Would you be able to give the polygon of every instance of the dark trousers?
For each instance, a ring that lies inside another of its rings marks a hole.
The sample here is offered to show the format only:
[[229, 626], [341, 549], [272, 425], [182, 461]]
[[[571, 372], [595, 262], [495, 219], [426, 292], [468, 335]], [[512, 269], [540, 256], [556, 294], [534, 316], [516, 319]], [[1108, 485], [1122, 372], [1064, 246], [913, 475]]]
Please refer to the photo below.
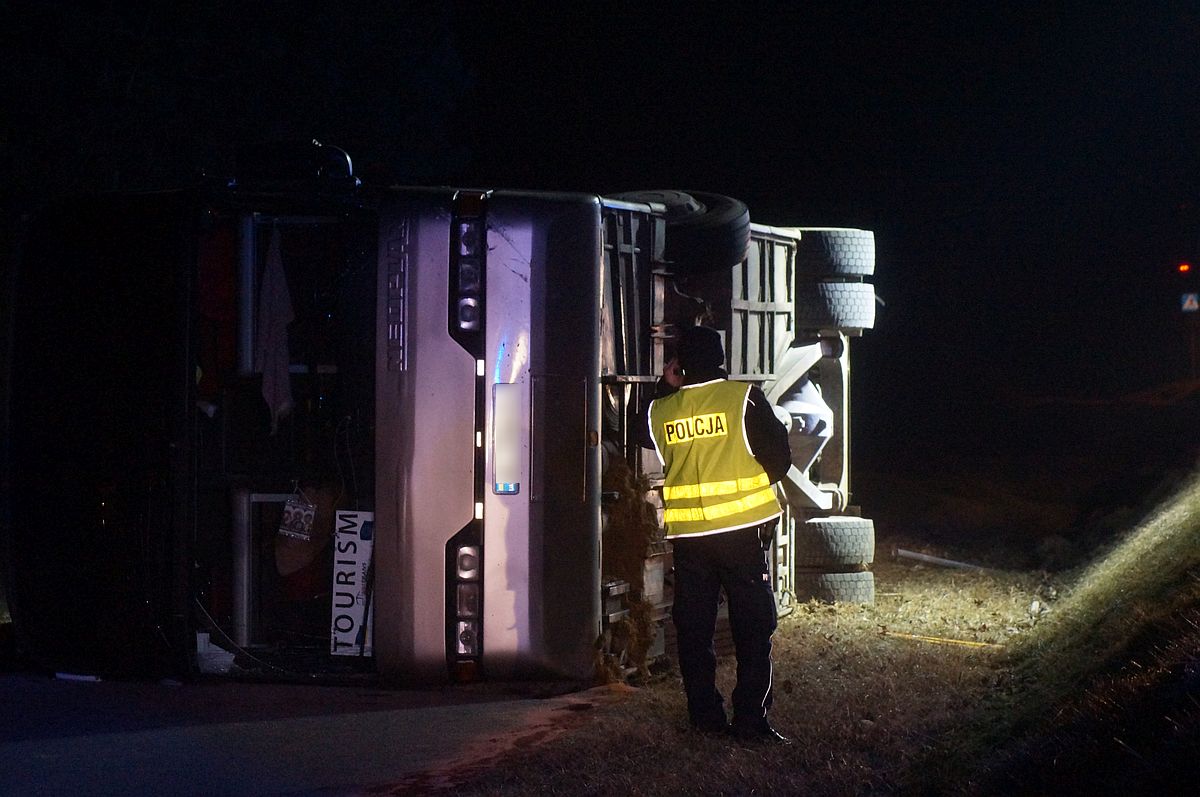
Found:
[[764, 525], [699, 537], [672, 539], [675, 570], [673, 620], [677, 630], [679, 663], [692, 724], [706, 729], [725, 724], [724, 700], [715, 683], [716, 660], [714, 634], [720, 590], [725, 588], [737, 663], [737, 684], [732, 696], [735, 724], [752, 728], [764, 725], [772, 699], [771, 636], [778, 623], [766, 552], [777, 520]]

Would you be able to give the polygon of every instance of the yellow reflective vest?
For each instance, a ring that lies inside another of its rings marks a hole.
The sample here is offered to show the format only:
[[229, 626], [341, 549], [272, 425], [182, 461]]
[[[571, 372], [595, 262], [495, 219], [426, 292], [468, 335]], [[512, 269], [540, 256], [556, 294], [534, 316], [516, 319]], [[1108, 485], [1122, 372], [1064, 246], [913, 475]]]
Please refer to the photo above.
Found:
[[782, 511], [765, 471], [752, 454], [745, 434], [744, 419], [750, 385], [719, 379], [693, 385], [686, 385], [673, 394], [652, 402], [649, 409], [650, 432], [665, 473], [664, 498], [664, 519], [668, 537], [694, 536], [718, 533], [760, 524], [780, 515]]

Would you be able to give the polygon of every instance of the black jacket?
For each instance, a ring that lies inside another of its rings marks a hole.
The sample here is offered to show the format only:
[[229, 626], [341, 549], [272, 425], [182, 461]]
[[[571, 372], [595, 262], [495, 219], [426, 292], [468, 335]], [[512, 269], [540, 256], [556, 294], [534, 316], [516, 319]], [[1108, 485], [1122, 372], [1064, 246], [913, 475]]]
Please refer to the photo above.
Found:
[[[744, 417], [746, 436], [752, 453], [773, 483], [780, 481], [786, 474], [791, 465], [791, 454], [786, 427], [779, 421], [759, 386], [751, 385]], [[642, 428], [639, 441], [644, 448], [655, 448], [649, 425], [649, 401], [641, 410]], [[727, 375], [723, 369], [715, 369], [709, 372], [689, 373], [684, 384], [697, 384], [715, 379], [726, 379]], [[661, 378], [656, 386], [654, 398], [663, 398], [677, 390]]]

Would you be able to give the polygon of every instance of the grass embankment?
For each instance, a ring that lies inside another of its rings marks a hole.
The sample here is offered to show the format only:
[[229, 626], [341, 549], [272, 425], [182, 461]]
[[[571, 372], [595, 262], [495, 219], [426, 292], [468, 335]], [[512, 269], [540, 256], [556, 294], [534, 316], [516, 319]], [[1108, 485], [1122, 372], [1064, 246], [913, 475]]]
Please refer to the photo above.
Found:
[[[981, 792], [1013, 794], [1082, 791], [1094, 794], [1193, 793], [1200, 774], [1200, 476], [1191, 478], [1123, 539], [1074, 576], [1074, 586], [1052, 614], [1002, 662], [1009, 682], [974, 720], [966, 753], [985, 765], [971, 784]], [[981, 753], [996, 744], [997, 753]]]
[[[771, 721], [795, 741], [788, 747], [743, 747], [729, 740], [689, 732], [679, 680], [670, 675], [642, 688], [622, 702], [597, 708], [592, 721], [522, 756], [505, 758], [449, 777], [459, 794], [789, 794], [822, 795], [909, 793], [1169, 793], [1179, 777], [1197, 774], [1200, 712], [1200, 481], [1192, 480], [1112, 549], [1060, 580], [1041, 572], [943, 570], [889, 560], [883, 543], [876, 563], [877, 601], [875, 607], [804, 605], [782, 620], [776, 638], [776, 702]], [[733, 662], [724, 660], [719, 675], [726, 695], [733, 686]]]

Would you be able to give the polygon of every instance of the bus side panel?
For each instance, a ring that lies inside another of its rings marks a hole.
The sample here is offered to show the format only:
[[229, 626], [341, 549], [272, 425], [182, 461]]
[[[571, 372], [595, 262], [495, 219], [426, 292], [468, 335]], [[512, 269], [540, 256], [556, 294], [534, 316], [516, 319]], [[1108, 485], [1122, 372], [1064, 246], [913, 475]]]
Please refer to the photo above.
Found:
[[[531, 369], [530, 356], [531, 271], [536, 238], [541, 239], [540, 220], [532, 217], [524, 204], [491, 197], [488, 208], [486, 299], [486, 438], [484, 513], [484, 661], [488, 677], [515, 677], [527, 670], [544, 645], [540, 617], [540, 552], [536, 546], [537, 535], [531, 527], [530, 498]], [[507, 391], [513, 412], [499, 412], [502, 391]], [[516, 466], [511, 473], [503, 473], [498, 459]], [[499, 487], [497, 480], [518, 478]], [[508, 445], [519, 450], [500, 450]]]
[[[599, 449], [590, 433], [599, 430], [599, 329], [598, 296], [601, 249], [600, 205], [594, 196], [498, 192], [489, 199], [488, 360], [490, 378], [523, 384], [521, 394], [528, 410], [529, 450], [520, 494], [498, 495], [489, 487], [485, 515], [484, 664], [489, 677], [536, 675], [585, 679], [591, 676], [594, 644], [600, 630], [600, 576]], [[527, 334], [528, 348], [512, 347], [513, 335]], [[489, 450], [489, 469], [496, 453]]]
[[374, 628], [377, 666], [384, 676], [439, 682], [447, 679], [445, 544], [474, 517], [473, 475], [475, 450], [474, 424], [476, 369], [475, 359], [449, 336], [447, 316], [449, 284], [450, 196], [417, 191], [382, 207], [377, 314], [376, 515]]

